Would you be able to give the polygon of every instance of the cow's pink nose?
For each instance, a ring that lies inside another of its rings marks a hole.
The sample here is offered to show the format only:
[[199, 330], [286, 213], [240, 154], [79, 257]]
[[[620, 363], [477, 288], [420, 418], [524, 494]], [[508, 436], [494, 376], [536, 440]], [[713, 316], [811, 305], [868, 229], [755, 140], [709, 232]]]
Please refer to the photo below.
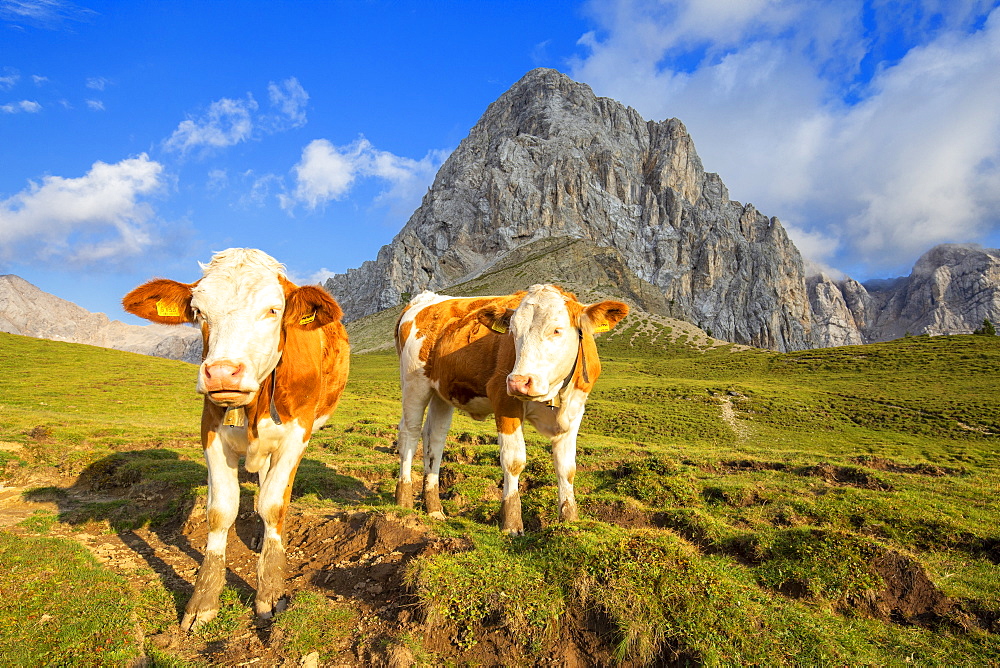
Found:
[[525, 375], [516, 375], [512, 374], [507, 377], [507, 385], [508, 393], [512, 395], [531, 396], [535, 394], [535, 385], [534, 380], [531, 376]]
[[235, 382], [238, 383], [241, 379], [245, 371], [245, 364], [226, 361], [219, 361], [205, 367], [205, 376], [207, 383], [211, 386], [225, 386]]

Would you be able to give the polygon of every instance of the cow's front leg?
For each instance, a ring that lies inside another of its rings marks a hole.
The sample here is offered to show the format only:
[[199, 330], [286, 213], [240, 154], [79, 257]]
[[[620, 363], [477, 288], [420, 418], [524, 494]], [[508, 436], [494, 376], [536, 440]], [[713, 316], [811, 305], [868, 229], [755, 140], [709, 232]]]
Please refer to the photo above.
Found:
[[526, 459], [526, 450], [522, 428], [522, 418], [502, 417], [498, 415], [496, 419], [497, 424], [501, 466], [503, 475], [503, 493], [501, 509], [501, 529], [511, 535], [520, 535], [524, 533], [519, 492], [519, 476], [525, 467]]
[[430, 517], [437, 519], [445, 519], [443, 508], [440, 501], [439, 478], [440, 469], [445, 443], [452, 419], [454, 410], [453, 406], [434, 394], [428, 408], [423, 430], [423, 465], [424, 470], [423, 485], [423, 494], [426, 511]]
[[225, 582], [226, 566], [226, 549], [229, 531], [235, 521], [239, 506], [239, 486], [237, 473], [238, 455], [222, 442], [213, 432], [204, 451], [208, 472], [208, 495], [207, 506], [208, 536], [205, 555], [197, 575], [193, 594], [186, 607], [180, 626], [186, 630], [193, 630], [214, 619], [218, 612], [220, 595]]
[[263, 536], [257, 571], [257, 589], [255, 603], [255, 611], [259, 618], [267, 620], [284, 609], [287, 604], [285, 585], [286, 556], [283, 541], [284, 526], [296, 471], [306, 444], [302, 439], [308, 437], [301, 428], [295, 425], [293, 432], [276, 451], [272, 452], [269, 469], [260, 489], [258, 501], [258, 511], [263, 523]]

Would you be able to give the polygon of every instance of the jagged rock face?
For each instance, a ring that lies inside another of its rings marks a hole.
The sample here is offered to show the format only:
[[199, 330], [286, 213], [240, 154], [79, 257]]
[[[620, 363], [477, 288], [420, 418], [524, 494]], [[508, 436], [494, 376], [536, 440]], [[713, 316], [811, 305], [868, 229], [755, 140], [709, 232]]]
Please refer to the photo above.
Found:
[[984, 319], [1000, 322], [1000, 249], [986, 249], [970, 245], [944, 244], [932, 248], [919, 259], [908, 277], [885, 281], [871, 281], [867, 288], [850, 279], [837, 282], [821, 275], [807, 280], [816, 325], [814, 335], [818, 346], [842, 345], [887, 341], [909, 334], [967, 334], [982, 326]]
[[159, 325], [138, 326], [110, 320], [102, 313], [92, 313], [72, 303], [49, 294], [15, 275], [2, 275], [0, 279], [0, 331], [32, 337], [92, 345], [198, 363], [201, 359], [201, 336], [199, 331], [191, 327]]
[[704, 172], [690, 136], [680, 121], [646, 122], [636, 111], [610, 99], [596, 97], [590, 88], [552, 70], [533, 70], [494, 103], [443, 166], [419, 208], [389, 246], [383, 246], [375, 260], [330, 279], [325, 286], [339, 299], [349, 320], [398, 304], [403, 295], [425, 289], [439, 290], [473, 278], [514, 249], [545, 237], [581, 238], [618, 251], [633, 275], [659, 288], [671, 314], [709, 329], [715, 337], [781, 351], [813, 346], [810, 309], [800, 255], [777, 220], [732, 200], [718, 175]]
[[814, 319], [814, 342], [817, 347], [825, 347], [864, 344], [862, 331], [851, 303], [863, 317], [865, 305], [870, 300], [864, 287], [850, 279], [838, 282], [823, 273], [807, 279], [807, 287]]
[[943, 334], [969, 333], [983, 324], [983, 319], [1000, 322], [1000, 249], [986, 249], [972, 245], [942, 244], [931, 249], [917, 261], [909, 277], [887, 290], [869, 292], [879, 305], [879, 313], [866, 334], [867, 340], [878, 341], [901, 337], [907, 333], [936, 335]]

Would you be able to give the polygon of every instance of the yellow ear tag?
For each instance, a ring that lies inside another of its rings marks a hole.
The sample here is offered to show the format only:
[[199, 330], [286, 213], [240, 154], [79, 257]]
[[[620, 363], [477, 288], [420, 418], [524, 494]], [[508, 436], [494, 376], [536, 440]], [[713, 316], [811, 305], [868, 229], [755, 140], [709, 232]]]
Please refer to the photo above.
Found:
[[181, 315], [178, 305], [175, 303], [166, 303], [162, 300], [156, 301], [156, 307], [157, 315], [160, 316], [180, 317]]
[[507, 332], [507, 327], [501, 323], [496, 321], [491, 324], [490, 329], [498, 333], [502, 334]]
[[594, 329], [595, 332], [606, 332], [610, 330], [610, 326], [608, 322], [605, 321], [595, 326]]
[[304, 325], [312, 323], [316, 319], [316, 315], [317, 314], [313, 313], [300, 319], [299, 324]]

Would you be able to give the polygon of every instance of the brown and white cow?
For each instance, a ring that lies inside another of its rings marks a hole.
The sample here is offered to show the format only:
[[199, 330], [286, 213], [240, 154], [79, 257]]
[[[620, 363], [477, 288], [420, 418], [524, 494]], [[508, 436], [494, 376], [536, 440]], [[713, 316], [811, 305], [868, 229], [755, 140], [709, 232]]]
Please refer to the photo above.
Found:
[[198, 372], [197, 391], [205, 396], [201, 427], [202, 442], [208, 470], [208, 536], [205, 556], [181, 624], [184, 629], [193, 629], [216, 617], [226, 572], [225, 552], [229, 532], [238, 514], [240, 490], [236, 468], [243, 455], [247, 471], [258, 473], [260, 487], [256, 505], [265, 528], [257, 572], [258, 581], [255, 606], [257, 614], [265, 620], [284, 607], [285, 550], [281, 539], [295, 473], [313, 431], [323, 425], [336, 406], [348, 376], [349, 346], [338, 303], [319, 286], [296, 286], [285, 277], [283, 265], [258, 249], [231, 249], [217, 253], [203, 269], [202, 279], [190, 284], [156, 278], [132, 291], [122, 299], [125, 310], [152, 321], [167, 324], [196, 323], [203, 333], [203, 360]]
[[480, 420], [494, 413], [499, 436], [500, 462], [503, 472], [502, 530], [512, 534], [524, 533], [518, 484], [527, 457], [522, 429], [525, 419], [550, 440], [558, 484], [559, 517], [566, 522], [578, 518], [573, 488], [577, 434], [587, 399], [601, 370], [593, 332], [609, 330], [628, 314], [628, 305], [613, 300], [587, 305], [579, 303], [574, 295], [552, 285], [533, 285], [528, 291], [506, 296], [455, 298], [424, 291], [408, 304], [397, 323], [395, 335], [399, 357], [403, 407], [399, 431], [400, 470], [395, 502], [403, 507], [412, 507], [412, 460], [419, 441], [423, 436], [423, 489], [425, 509], [433, 517], [444, 518], [439, 495], [439, 473], [444, 444], [455, 407]]

